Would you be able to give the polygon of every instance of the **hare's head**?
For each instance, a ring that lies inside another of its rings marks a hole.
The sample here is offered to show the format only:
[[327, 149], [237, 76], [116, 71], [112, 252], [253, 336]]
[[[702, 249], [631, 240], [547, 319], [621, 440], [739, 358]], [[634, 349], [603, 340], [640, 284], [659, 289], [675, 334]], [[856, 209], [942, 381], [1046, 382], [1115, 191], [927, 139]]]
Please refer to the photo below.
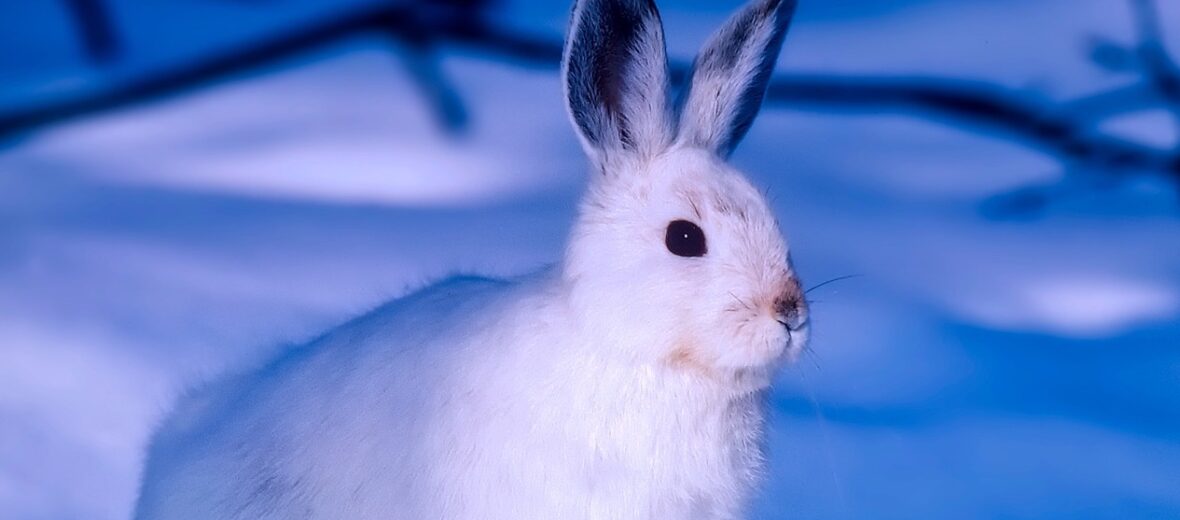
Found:
[[733, 17], [704, 47], [676, 107], [669, 100], [669, 74], [661, 18], [652, 0], [579, 0], [575, 7], [563, 66], [568, 108], [592, 165], [592, 179], [571, 239], [564, 269], [579, 309], [609, 344], [627, 346], [626, 354], [640, 362], [659, 361], [675, 369], [719, 380], [740, 382], [743, 387], [766, 385], [772, 368], [805, 347], [808, 311], [777, 222], [761, 193], [725, 161], [751, 126], [762, 101], [795, 5], [794, 0], [756, 0]]

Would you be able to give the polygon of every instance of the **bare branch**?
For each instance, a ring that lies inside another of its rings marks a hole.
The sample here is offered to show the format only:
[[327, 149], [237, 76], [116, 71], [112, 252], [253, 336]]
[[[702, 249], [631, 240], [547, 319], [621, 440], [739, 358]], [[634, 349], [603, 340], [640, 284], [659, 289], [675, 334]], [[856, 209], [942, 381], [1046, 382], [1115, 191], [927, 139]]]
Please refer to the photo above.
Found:
[[412, 41], [416, 34], [431, 34], [436, 41], [450, 41], [473, 46], [486, 45], [491, 53], [515, 57], [522, 61], [554, 66], [560, 59], [561, 43], [502, 35], [472, 19], [468, 0], [457, 4], [449, 14], [441, 11], [445, 6], [428, 2], [401, 3], [354, 12], [249, 46], [228, 51], [221, 54], [108, 87], [86, 92], [39, 106], [21, 109], [0, 115], [0, 139], [17, 136], [98, 113], [181, 95], [237, 75], [246, 74], [344, 40], [369, 35], [396, 38], [399, 42]]
[[858, 77], [844, 78], [828, 76], [818, 76], [775, 80], [767, 99], [773, 102], [820, 103], [843, 108], [859, 108], [872, 111], [893, 110], [904, 112], [923, 111], [929, 115], [1000, 132], [1065, 159], [1118, 170], [1130, 169], [1166, 172], [1180, 180], [1180, 158], [1143, 145], [1089, 132], [1079, 118], [1064, 111], [1041, 107], [1006, 89], [981, 83], [932, 78], [880, 79]]
[[401, 38], [404, 51], [401, 55], [403, 61], [422, 94], [427, 98], [436, 113], [443, 128], [451, 133], [458, 133], [465, 129], [468, 119], [468, 111], [458, 89], [447, 77], [441, 67], [436, 55], [436, 44], [428, 37]]
[[1138, 73], [1138, 56], [1134, 50], [1126, 46], [1101, 36], [1091, 36], [1088, 43], [1089, 51], [1088, 57], [1093, 64], [1109, 72], [1116, 73]]
[[1079, 98], [1073, 99], [1063, 103], [1059, 107], [1063, 113], [1076, 114], [1092, 125], [1111, 117], [1159, 107], [1163, 100], [1149, 83], [1141, 80], [1126, 85]]
[[[403, 42], [428, 41], [427, 53], [438, 43], [448, 43], [477, 52], [511, 60], [521, 65], [557, 69], [563, 51], [560, 38], [534, 36], [507, 29], [489, 22], [466, 4], [483, 4], [483, 0], [452, 0], [448, 2], [403, 2], [353, 13], [264, 42], [96, 92], [82, 93], [75, 98], [0, 116], [0, 138], [9, 137], [101, 112], [181, 94], [238, 75], [254, 71], [336, 42], [366, 34], [385, 35]], [[1006, 135], [1070, 162], [1117, 171], [1142, 170], [1163, 173], [1180, 182], [1180, 156], [1094, 132], [1088, 125], [1090, 115], [1067, 103], [1057, 107], [1012, 90], [981, 82], [924, 77], [849, 77], [826, 75], [783, 75], [773, 80], [767, 100], [774, 105], [817, 106], [846, 110], [916, 112], [949, 122]], [[434, 100], [444, 113], [464, 113], [456, 97], [427, 55], [409, 58], [420, 80], [428, 89], [443, 83], [441, 98]], [[686, 62], [673, 64], [673, 76], [681, 82], [689, 67]]]
[[[1148, 82], [1163, 99], [1173, 116], [1178, 128], [1180, 128], [1180, 69], [1167, 51], [1163, 36], [1156, 5], [1152, 0], [1131, 0], [1139, 40], [1137, 52], [1143, 68], [1143, 72]], [[1180, 142], [1176, 146], [1180, 151]]]
[[120, 51], [119, 41], [115, 34], [112, 18], [102, 0], [63, 0], [73, 19], [79, 33], [87, 56], [93, 63], [104, 64], [116, 59]]

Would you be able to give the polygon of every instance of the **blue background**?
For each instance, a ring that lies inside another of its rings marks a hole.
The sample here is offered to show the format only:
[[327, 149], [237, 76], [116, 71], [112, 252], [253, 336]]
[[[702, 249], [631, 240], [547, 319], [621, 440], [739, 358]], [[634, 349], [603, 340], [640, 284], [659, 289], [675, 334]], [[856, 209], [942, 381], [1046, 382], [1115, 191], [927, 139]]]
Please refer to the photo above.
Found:
[[[363, 34], [180, 94], [2, 138], [0, 150], [0, 517], [19, 519], [126, 519], [133, 502], [143, 450], [153, 426], [183, 387], [261, 358], [429, 281], [461, 270], [509, 276], [557, 261], [581, 189], [585, 161], [565, 117], [556, 70], [508, 61], [469, 48], [443, 46], [437, 64], [470, 115], [465, 126], [448, 132], [413, 74], [404, 44]], [[765, 111], [734, 159], [771, 197], [807, 285], [856, 274], [813, 291], [814, 352], [782, 374], [774, 390], [769, 479], [755, 505], [753, 518], [1180, 518], [1180, 211], [1176, 180], [1148, 172], [1115, 172], [1071, 162], [1000, 132], [927, 112], [776, 103]], [[1141, 76], [1100, 68], [1089, 58], [1095, 41], [1136, 42], [1129, 3], [1112, 0], [803, 0], [778, 72], [972, 80], [1000, 87], [1031, 105], [1052, 107], [1128, 85]], [[142, 2], [109, 1], [123, 52], [104, 66], [89, 61], [60, 2], [5, 2], [0, 8], [0, 114], [96, 92], [349, 12], [367, 2], [294, 0]], [[1177, 150], [1176, 115], [1149, 103], [1078, 122], [1086, 132], [1140, 142], [1159, 150]], [[684, 62], [739, 3], [734, 1], [664, 0], [670, 55]], [[489, 11], [496, 24], [557, 40], [565, 26], [568, 4], [509, 0]], [[998, 215], [987, 208], [1033, 186], [1050, 194], [1042, 208]], [[1180, 3], [1160, 0], [1168, 46], [1180, 51]]]

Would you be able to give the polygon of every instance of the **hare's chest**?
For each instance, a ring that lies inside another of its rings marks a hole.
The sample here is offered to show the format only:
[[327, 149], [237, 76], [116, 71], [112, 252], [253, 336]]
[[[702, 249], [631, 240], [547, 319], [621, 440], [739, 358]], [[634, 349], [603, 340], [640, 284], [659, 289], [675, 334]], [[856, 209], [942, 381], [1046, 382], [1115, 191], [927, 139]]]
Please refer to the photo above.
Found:
[[473, 399], [452, 410], [454, 418], [432, 432], [432, 470], [440, 494], [455, 497], [441, 517], [468, 518], [659, 519], [663, 520], [733, 518], [750, 487], [750, 476], [758, 473], [761, 414], [753, 402], [708, 401], [658, 379], [645, 381], [629, 372], [620, 375], [601, 369], [591, 378], [578, 372], [540, 386], [546, 389], [494, 400]]
[[592, 518], [658, 518], [669, 519], [688, 518], [699, 519], [730, 518], [737, 513], [748, 491], [754, 483], [751, 476], [760, 473], [761, 454], [759, 450], [760, 424], [745, 424], [731, 420], [728, 413], [710, 415], [669, 417], [665, 420], [626, 418], [606, 427], [604, 437], [592, 440], [589, 461], [584, 475], [591, 502], [600, 509]]

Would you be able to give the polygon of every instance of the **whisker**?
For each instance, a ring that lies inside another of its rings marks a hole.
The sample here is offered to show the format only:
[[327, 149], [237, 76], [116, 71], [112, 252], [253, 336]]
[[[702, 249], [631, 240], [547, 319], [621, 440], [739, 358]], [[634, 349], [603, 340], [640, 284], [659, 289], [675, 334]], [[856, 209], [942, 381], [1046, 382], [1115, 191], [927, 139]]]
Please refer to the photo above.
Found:
[[812, 364], [818, 372], [822, 372], [822, 368], [820, 364], [821, 359], [818, 352], [809, 345], [806, 345], [803, 350], [803, 354], [808, 357]]
[[856, 274], [850, 275], [838, 277], [824, 282], [810, 288], [805, 291], [805, 295], [815, 290], [836, 282], [845, 281], [851, 279], [863, 277], [863, 275]]
[[823, 413], [822, 408], [815, 393], [805, 375], [801, 373], [803, 385], [817, 418], [819, 428], [823, 441], [823, 449], [826, 456], [826, 460], [841, 508], [847, 512], [847, 494], [836, 467], [834, 453], [832, 448], [828, 422]]
[[750, 305], [744, 301], [732, 292], [729, 292], [729, 295], [740, 305], [747, 310], [751, 309]]

